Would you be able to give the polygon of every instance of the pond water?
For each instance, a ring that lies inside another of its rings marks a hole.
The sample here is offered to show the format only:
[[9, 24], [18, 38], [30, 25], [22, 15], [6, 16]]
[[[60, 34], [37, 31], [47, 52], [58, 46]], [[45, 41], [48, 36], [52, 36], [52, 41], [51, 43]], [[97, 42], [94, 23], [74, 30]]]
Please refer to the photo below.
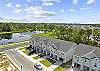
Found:
[[26, 40], [30, 39], [32, 34], [43, 33], [42, 31], [32, 31], [34, 32], [30, 32], [18, 33], [14, 33], [4, 34], [0, 34], [0, 45], [7, 44], [13, 42], [17, 42]]

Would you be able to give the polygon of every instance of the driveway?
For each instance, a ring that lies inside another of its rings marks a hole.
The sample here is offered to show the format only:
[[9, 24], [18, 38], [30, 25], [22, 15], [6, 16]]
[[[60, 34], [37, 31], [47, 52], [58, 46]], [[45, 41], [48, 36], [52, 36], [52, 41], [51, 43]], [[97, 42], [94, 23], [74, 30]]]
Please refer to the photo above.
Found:
[[[35, 69], [33, 63], [30, 62], [29, 60], [27, 60], [27, 59], [15, 51], [14, 49], [11, 49], [11, 50], [6, 50], [6, 51], [4, 51], [20, 68], [22, 64], [22, 71], [41, 71], [41, 70], [37, 70], [36, 68]], [[42, 71], [43, 71], [43, 70]]]

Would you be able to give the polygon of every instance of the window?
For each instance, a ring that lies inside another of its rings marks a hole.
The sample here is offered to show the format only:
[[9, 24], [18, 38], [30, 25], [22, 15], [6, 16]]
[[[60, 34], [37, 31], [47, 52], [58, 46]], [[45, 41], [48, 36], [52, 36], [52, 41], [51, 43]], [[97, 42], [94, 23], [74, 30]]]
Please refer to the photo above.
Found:
[[77, 57], [78, 59], [80, 58], [78, 57]]
[[95, 63], [94, 67], [97, 67], [97, 64]]
[[58, 50], [58, 48], [57, 48], [52, 45], [52, 47], [56, 50]]

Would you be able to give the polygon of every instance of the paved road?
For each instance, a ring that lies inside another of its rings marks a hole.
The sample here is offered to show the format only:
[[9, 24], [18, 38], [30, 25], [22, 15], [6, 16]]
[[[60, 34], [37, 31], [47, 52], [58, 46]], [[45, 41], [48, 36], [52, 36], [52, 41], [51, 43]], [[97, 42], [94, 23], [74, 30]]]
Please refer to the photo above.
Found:
[[33, 67], [33, 63], [32, 63], [24, 57], [18, 53], [13, 49], [9, 50], [3, 51], [6, 52], [7, 56], [8, 55], [20, 68], [22, 64], [23, 69], [22, 67], [23, 70], [21, 71], [40, 71], [42, 70], [37, 70], [37, 69]]

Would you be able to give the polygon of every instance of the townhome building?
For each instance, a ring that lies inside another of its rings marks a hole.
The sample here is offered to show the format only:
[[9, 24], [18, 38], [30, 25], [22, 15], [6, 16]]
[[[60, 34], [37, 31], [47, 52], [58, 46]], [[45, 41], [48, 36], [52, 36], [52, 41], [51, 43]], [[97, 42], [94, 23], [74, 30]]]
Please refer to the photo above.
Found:
[[82, 71], [100, 71], [100, 48], [96, 47], [83, 44], [79, 44], [79, 45], [75, 52], [74, 53], [72, 62], [72, 66], [77, 68]]
[[75, 51], [76, 47], [77, 49], [77, 44], [76, 44], [72, 42], [61, 40], [52, 38], [44, 37], [35, 37], [35, 36], [31, 39], [30, 44], [34, 50], [38, 51], [36, 52], [41, 52], [45, 54], [50, 56], [52, 58], [56, 60], [59, 60], [63, 62], [64, 63], [65, 63], [71, 60]]

